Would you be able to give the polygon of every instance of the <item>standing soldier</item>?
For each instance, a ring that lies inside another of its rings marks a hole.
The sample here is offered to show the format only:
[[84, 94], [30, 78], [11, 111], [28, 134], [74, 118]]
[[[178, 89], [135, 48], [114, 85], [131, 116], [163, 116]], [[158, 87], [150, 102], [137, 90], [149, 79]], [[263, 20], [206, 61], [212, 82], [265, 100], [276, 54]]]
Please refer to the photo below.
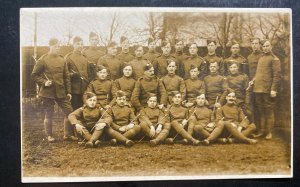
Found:
[[183, 60], [183, 77], [184, 79], [188, 79], [189, 77], [189, 72], [191, 65], [197, 66], [200, 71], [199, 79], [200, 77], [201, 81], [204, 77], [206, 72], [206, 63], [202, 57], [198, 56], [198, 48], [196, 43], [191, 43], [189, 47], [189, 51], [190, 55], [184, 62]]
[[107, 79], [108, 71], [106, 67], [104, 66], [98, 65], [97, 68], [97, 79], [96, 79], [89, 84], [86, 90], [86, 93], [89, 92], [95, 93], [97, 96], [97, 103], [100, 107], [104, 108], [108, 108], [111, 106], [109, 105], [112, 99], [112, 93], [111, 93], [113, 81], [109, 79]]
[[83, 105], [82, 96], [86, 89], [90, 79], [91, 75], [89, 68], [88, 60], [87, 59], [81, 52], [83, 48], [83, 42], [81, 38], [79, 37], [74, 37], [73, 42], [74, 51], [68, 54], [67, 54], [65, 58], [68, 66], [70, 78], [71, 80], [71, 88], [72, 98], [71, 102], [73, 109], [77, 109]]
[[71, 94], [71, 86], [69, 74], [67, 65], [64, 60], [63, 56], [59, 55], [60, 47], [59, 40], [52, 38], [49, 42], [50, 49], [48, 53], [42, 56], [37, 62], [33, 69], [31, 76], [34, 82], [38, 84], [40, 88], [38, 95], [41, 99], [43, 103], [43, 108], [45, 111], [44, 127], [48, 142], [54, 142], [55, 140], [53, 136], [52, 129], [52, 120], [54, 109], [55, 101], [62, 109], [65, 115], [64, 120], [64, 140], [76, 140], [76, 137], [73, 136], [73, 130], [66, 116], [73, 111], [70, 101], [72, 97]]
[[169, 59], [167, 61], [167, 68], [168, 74], [161, 78], [163, 84], [167, 92], [168, 96], [168, 104], [171, 104], [172, 102], [172, 93], [175, 91], [179, 91], [184, 99], [186, 94], [186, 89], [185, 84], [183, 79], [175, 74], [176, 68], [177, 68], [175, 60]]
[[224, 62], [224, 75], [226, 75], [226, 77], [229, 73], [229, 69], [228, 69], [231, 63], [236, 61], [237, 62], [238, 62], [239, 71], [247, 75], [249, 74], [248, 71], [248, 65], [246, 60], [240, 53], [240, 44], [235, 41], [232, 42], [231, 51], [231, 56], [225, 59]]
[[219, 67], [219, 73], [220, 75], [224, 75], [224, 70], [223, 59], [220, 57], [216, 55], [217, 43], [215, 40], [207, 40], [207, 45], [208, 53], [204, 58], [205, 61], [207, 65], [206, 70], [206, 75], [209, 75], [209, 67], [210, 63], [217, 62]]
[[254, 84], [253, 91], [255, 94], [255, 101], [256, 107], [258, 111], [260, 120], [260, 129], [258, 129], [259, 133], [258, 132], [257, 138], [259, 136], [266, 135], [264, 139], [272, 139], [272, 134], [271, 132], [274, 125], [275, 118], [274, 117], [274, 107], [281, 77], [281, 67], [280, 60], [272, 52], [272, 48], [270, 40], [265, 40], [261, 42], [263, 46], [263, 55], [258, 61], [256, 73], [254, 79]]
[[[166, 70], [167, 64], [167, 60], [169, 59], [173, 59], [176, 63], [177, 67], [180, 67], [180, 65], [177, 61], [174, 56], [171, 55], [171, 44], [169, 42], [163, 41], [161, 45], [162, 53], [157, 59], [153, 61], [153, 66], [155, 67], [156, 73], [159, 79], [167, 74], [167, 68]], [[180, 75], [180, 71], [179, 68], [176, 72], [177, 75]]]
[[143, 57], [152, 63], [153, 63], [154, 59], [155, 61], [156, 59], [159, 55], [156, 51], [156, 47], [157, 47], [153, 38], [151, 36], [148, 40], [148, 52], [146, 54], [145, 53]]
[[219, 124], [225, 126], [225, 127], [231, 134], [232, 138], [228, 137], [226, 141], [230, 142], [228, 143], [233, 143], [237, 141], [245, 142], [246, 143], [253, 144], [257, 143], [257, 140], [249, 138], [248, 137], [256, 128], [256, 127], [254, 123], [250, 123], [246, 116], [244, 114], [242, 109], [235, 104], [236, 97], [234, 92], [230, 91], [226, 97], [226, 99], [227, 103], [223, 106], [217, 110], [217, 120]]
[[134, 59], [134, 57], [131, 53], [130, 55], [130, 48], [129, 41], [127, 37], [121, 36], [120, 41], [121, 46], [122, 50], [120, 54], [117, 55], [117, 58], [123, 63], [127, 63]]
[[213, 63], [211, 63], [209, 67], [210, 71], [210, 75], [206, 76], [204, 79], [205, 86], [206, 90], [206, 94], [205, 94], [209, 104], [209, 107], [210, 109], [215, 108], [219, 108], [224, 104], [225, 104], [226, 93], [227, 89], [227, 85], [226, 78], [218, 74], [218, 67], [219, 69], [217, 62]]
[[140, 45], [139, 45], [135, 47], [135, 59], [134, 59], [128, 63], [132, 66], [133, 70], [133, 76], [135, 80], [137, 80], [143, 75], [144, 71], [143, 69], [145, 65], [146, 65], [150, 62], [143, 56], [144, 52], [143, 47]]
[[112, 80], [114, 80], [121, 77], [122, 76], [122, 72], [123, 62], [122, 62], [116, 57], [117, 53], [117, 45], [115, 42], [111, 42], [107, 47], [107, 55], [106, 55], [102, 57], [98, 60], [97, 66], [100, 65], [104, 66], [108, 68], [108, 73], [109, 73], [108, 77]]
[[191, 65], [189, 73], [190, 74], [190, 78], [185, 80], [186, 90], [186, 101], [185, 106], [189, 108], [190, 107], [194, 105], [195, 105], [196, 100], [197, 96], [201, 94], [205, 94], [205, 90], [206, 90], [204, 82], [198, 78], [200, 72], [199, 71], [198, 67]]
[[148, 106], [144, 108], [140, 111], [140, 118], [139, 116], [140, 125], [143, 131], [146, 135], [147, 136], [151, 138], [150, 143], [151, 146], [155, 146], [162, 142], [166, 139], [169, 134], [169, 133], [171, 126], [169, 122], [168, 121], [168, 116], [167, 112], [166, 114], [161, 110], [157, 107], [157, 99], [156, 95], [153, 94], [149, 94], [149, 97], [147, 102]]
[[183, 50], [185, 46], [184, 47], [184, 43], [182, 39], [176, 39], [175, 42], [175, 53], [173, 55], [178, 62], [180, 66], [179, 68], [178, 66], [178, 70], [182, 71], [180, 73], [179, 71], [179, 76], [183, 77], [183, 63], [189, 56], [185, 54], [184, 54]]
[[99, 42], [99, 36], [94, 32], [90, 32], [89, 37], [90, 46], [82, 51], [83, 55], [85, 55], [88, 60], [89, 64], [89, 68], [91, 73], [91, 80], [93, 80], [97, 78], [96, 71], [97, 73], [96, 68], [97, 70], [96, 66], [99, 59], [100, 58], [106, 54], [103, 51], [99, 50], [97, 46], [98, 46]]
[[161, 109], [167, 105], [167, 94], [165, 88], [163, 84], [154, 74], [154, 68], [152, 64], [147, 64], [144, 68], [144, 75], [136, 81], [135, 87], [132, 94], [131, 101], [137, 112], [139, 112], [142, 108], [143, 107], [147, 106], [147, 100], [149, 96], [150, 93], [157, 95], [159, 103], [158, 107]]
[[253, 38], [251, 41], [252, 52], [247, 58], [247, 60], [249, 68], [249, 79], [252, 80], [253, 80], [254, 76], [255, 76], [258, 62], [259, 58], [263, 56], [263, 51], [262, 53], [261, 48], [260, 39], [258, 38]]

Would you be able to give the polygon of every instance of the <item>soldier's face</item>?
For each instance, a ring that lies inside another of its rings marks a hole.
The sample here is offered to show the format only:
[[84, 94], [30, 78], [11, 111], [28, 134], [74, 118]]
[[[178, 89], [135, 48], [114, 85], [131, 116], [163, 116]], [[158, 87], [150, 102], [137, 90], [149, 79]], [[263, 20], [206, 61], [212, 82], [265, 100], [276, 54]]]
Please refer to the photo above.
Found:
[[184, 47], [183, 41], [180, 41], [176, 43], [175, 46], [176, 51], [182, 51]]
[[172, 99], [173, 103], [177, 105], [181, 104], [182, 98], [181, 94], [176, 94]]
[[267, 53], [271, 52], [272, 48], [271, 43], [268, 41], [267, 41], [263, 44], [263, 48], [262, 46], [263, 50], [264, 51], [262, 52]]
[[216, 63], [211, 63], [209, 67], [211, 73], [216, 73], [218, 70], [218, 64]]
[[207, 47], [209, 53], [215, 53], [215, 51], [217, 47], [215, 43], [213, 42], [212, 42], [208, 44]]
[[197, 55], [198, 49], [196, 45], [197, 44], [193, 44], [189, 47], [189, 51], [190, 55]]
[[95, 108], [97, 103], [97, 97], [95, 96], [92, 97], [86, 100], [86, 105], [90, 108]]
[[126, 66], [125, 68], [124, 66], [123, 73], [125, 77], [130, 77], [131, 76], [133, 71], [131, 66]]
[[234, 75], [238, 73], [238, 65], [236, 64], [232, 64], [231, 66], [230, 64], [229, 70], [232, 75]]
[[231, 53], [234, 55], [238, 54], [240, 50], [239, 45], [240, 44], [236, 44], [232, 46], [231, 49]]
[[99, 38], [96, 36], [92, 36], [94, 37], [90, 37], [89, 42], [90, 40], [90, 46], [96, 47], [97, 46], [99, 42]]
[[97, 72], [97, 75], [100, 80], [105, 80], [107, 77], [108, 73], [106, 69], [104, 69], [102, 70]]
[[154, 77], [154, 69], [152, 66], [150, 69], [144, 72], [145, 75], [150, 78]]
[[108, 54], [114, 56], [118, 55], [117, 54], [117, 46], [111, 46], [113, 47], [108, 47]]
[[172, 63], [171, 61], [167, 67], [167, 70], [169, 74], [175, 74], [176, 68], [176, 64], [173, 60]]
[[169, 42], [168, 44], [162, 47], [161, 47], [163, 54], [167, 56], [168, 55], [169, 55], [171, 51], [171, 46]]
[[83, 47], [83, 41], [77, 41], [79, 42], [75, 42], [73, 45], [75, 51], [82, 51]]
[[116, 97], [116, 101], [119, 106], [124, 106], [126, 102], [126, 96], [121, 96], [123, 97]]
[[199, 75], [200, 72], [199, 72], [198, 68], [195, 68], [190, 70], [190, 75], [191, 79], [197, 79]]
[[253, 51], [258, 51], [259, 50], [261, 46], [258, 39], [256, 39], [251, 42], [251, 46]]
[[126, 40], [124, 41], [123, 41], [121, 45], [122, 45], [122, 51], [125, 52], [129, 52], [129, 42], [130, 41]]
[[231, 104], [235, 103], [236, 99], [235, 93], [229, 93], [226, 97], [227, 103]]
[[59, 54], [60, 50], [60, 48], [61, 48], [59, 43], [56, 44], [49, 47], [50, 48], [50, 52], [53, 54]]
[[206, 95], [202, 94], [196, 98], [197, 105], [200, 106], [204, 106], [205, 104], [205, 96]]
[[144, 52], [143, 47], [138, 47], [135, 51], [135, 56], [138, 57], [138, 58], [143, 56]]
[[147, 102], [148, 106], [148, 107], [153, 108], [155, 108], [157, 105], [157, 98], [155, 97], [150, 97]]
[[154, 41], [152, 43], [151, 41], [148, 45], [149, 51], [154, 51], [156, 49], [156, 45]]

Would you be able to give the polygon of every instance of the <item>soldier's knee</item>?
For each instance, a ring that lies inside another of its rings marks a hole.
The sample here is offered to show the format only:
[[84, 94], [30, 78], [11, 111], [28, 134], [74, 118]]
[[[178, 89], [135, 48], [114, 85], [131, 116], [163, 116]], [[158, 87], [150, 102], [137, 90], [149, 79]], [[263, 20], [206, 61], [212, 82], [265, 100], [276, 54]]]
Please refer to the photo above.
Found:
[[141, 124], [140, 122], [140, 127], [145, 130], [147, 130], [149, 128], [147, 124], [143, 122]]
[[140, 125], [134, 125], [134, 128], [133, 128], [136, 133], [139, 133], [142, 129]]
[[204, 129], [202, 125], [195, 125], [194, 128], [195, 131], [202, 131]]

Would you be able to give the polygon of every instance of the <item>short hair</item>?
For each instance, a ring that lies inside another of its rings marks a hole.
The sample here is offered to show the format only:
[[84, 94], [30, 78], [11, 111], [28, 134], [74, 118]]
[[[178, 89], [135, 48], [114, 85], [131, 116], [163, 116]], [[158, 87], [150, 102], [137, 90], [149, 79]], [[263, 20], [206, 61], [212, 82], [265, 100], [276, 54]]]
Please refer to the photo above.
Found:
[[76, 35], [73, 39], [73, 44], [78, 42], [83, 41], [81, 37], [77, 36]]
[[271, 42], [270, 43], [272, 42], [268, 39], [264, 39], [260, 41], [261, 45], [263, 45], [267, 42]]
[[90, 32], [89, 37], [90, 38], [94, 37], [98, 37], [98, 34], [94, 32]]
[[170, 45], [170, 42], [165, 40], [163, 42], [162, 40], [161, 47], [164, 47], [168, 45], [169, 43]]
[[182, 38], [178, 38], [176, 39], [175, 40], [175, 44], [180, 43], [178, 42], [183, 42], [184, 44], [184, 42]]
[[124, 36], [121, 36], [120, 41], [121, 45], [125, 40], [128, 40], [128, 38]]
[[59, 43], [58, 39], [54, 38], [51, 38], [49, 41], [49, 46], [53, 46]]
[[172, 59], [171, 59], [167, 59], [167, 66], [172, 62], [174, 62], [177, 67], [176, 60]]
[[102, 71], [104, 69], [108, 70], [106, 69], [108, 68], [102, 65], [98, 65], [97, 68], [97, 72]]
[[144, 67], [144, 69], [143, 67], [144, 71], [146, 71], [150, 70], [153, 66], [151, 63], [147, 63]]
[[258, 40], [259, 44], [261, 41], [261, 39], [257, 37], [254, 37], [250, 39], [250, 42], [253, 42], [254, 40]]
[[148, 40], [148, 45], [153, 42], [155, 41], [153, 37], [149, 37]]
[[107, 45], [107, 48], [112, 47], [113, 47], [117, 46], [116, 42], [113, 41], [111, 42]]
[[191, 44], [190, 42], [188, 46], [189, 48], [194, 44], [195, 44], [197, 48], [198, 46], [196, 42], [191, 42]]
[[124, 91], [120, 90], [119, 89], [116, 93], [116, 97], [122, 97], [126, 96], [126, 93]]
[[174, 91], [170, 92], [172, 93], [172, 98], [179, 94], [182, 95], [179, 91]]
[[156, 97], [157, 99], [157, 95], [154, 93], [148, 93], [147, 97], [147, 101], [152, 97]]
[[134, 51], [141, 47], [142, 47], [143, 51], [144, 49], [142, 45], [137, 45], [135, 46], [134, 47]]
[[209, 43], [215, 43], [213, 44], [217, 45], [217, 41], [214, 39], [207, 39], [207, 45], [211, 44]]
[[199, 72], [199, 67], [194, 65], [195, 64], [191, 64], [189, 70], [190, 72], [193, 68], [194, 70], [196, 67]]

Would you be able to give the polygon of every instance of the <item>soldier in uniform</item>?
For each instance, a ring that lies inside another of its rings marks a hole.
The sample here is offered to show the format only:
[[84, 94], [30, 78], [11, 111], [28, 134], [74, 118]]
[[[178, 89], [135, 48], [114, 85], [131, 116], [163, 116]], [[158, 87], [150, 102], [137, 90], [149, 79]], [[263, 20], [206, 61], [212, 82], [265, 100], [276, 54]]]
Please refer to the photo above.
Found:
[[184, 99], [186, 94], [186, 89], [184, 81], [182, 78], [175, 74], [176, 68], [177, 68], [175, 60], [169, 59], [167, 61], [167, 68], [168, 74], [161, 78], [161, 80], [167, 92], [168, 96], [168, 104], [171, 104], [172, 102], [172, 92], [177, 91], [179, 91]]
[[272, 139], [272, 129], [274, 125], [275, 118], [274, 117], [274, 107], [276, 100], [279, 85], [281, 77], [281, 67], [280, 60], [272, 53], [272, 49], [271, 42], [268, 40], [261, 41], [264, 55], [258, 61], [256, 73], [254, 79], [255, 79], [254, 84], [253, 91], [255, 94], [255, 104], [259, 114], [260, 127], [258, 135], [259, 136], [265, 135], [265, 139]]
[[189, 142], [193, 144], [194, 145], [199, 145], [200, 143], [200, 141], [192, 137], [185, 129], [187, 128], [189, 120], [189, 110], [181, 105], [182, 101], [182, 97], [180, 93], [181, 92], [173, 92], [173, 99], [172, 97], [173, 104], [168, 111], [170, 123], [171, 123], [171, 126], [177, 133], [175, 137], [168, 138], [166, 139], [166, 143], [168, 144], [172, 144], [174, 143], [174, 139], [176, 138], [177, 134], [182, 136], [184, 138], [183, 140], [184, 142], [182, 143], [187, 143]]
[[91, 80], [93, 80], [97, 78], [96, 72], [96, 66], [99, 59], [100, 58], [106, 54], [103, 51], [99, 50], [97, 46], [98, 46], [99, 42], [99, 36], [94, 32], [90, 32], [89, 37], [90, 46], [82, 51], [82, 54], [88, 59], [90, 72], [91, 72]]
[[151, 138], [150, 143], [151, 146], [155, 146], [162, 142], [166, 139], [169, 134], [169, 133], [171, 126], [169, 122], [168, 121], [168, 116], [167, 112], [166, 114], [161, 110], [157, 107], [157, 98], [155, 94], [149, 94], [149, 97], [147, 102], [148, 106], [144, 108], [140, 111], [140, 114], [139, 119], [142, 130], [146, 135], [147, 136]]
[[263, 56], [263, 51], [262, 53], [261, 48], [260, 39], [258, 38], [253, 38], [251, 41], [252, 52], [247, 58], [247, 60], [249, 68], [249, 79], [252, 80], [253, 80], [254, 76], [255, 76], [258, 62], [259, 58]]
[[233, 90], [234, 93], [235, 91], [236, 100], [236, 104], [243, 109], [243, 111], [251, 122], [253, 121], [253, 118], [250, 103], [250, 91], [248, 87], [249, 80], [247, 75], [239, 72], [238, 65], [238, 63], [236, 62], [232, 62], [229, 67], [229, 73], [231, 73], [227, 77], [228, 88]]
[[221, 108], [217, 109], [217, 120], [219, 124], [225, 126], [225, 127], [231, 134], [227, 141], [230, 143], [233, 143], [237, 141], [253, 144], [257, 143], [257, 140], [249, 138], [247, 137], [252, 134], [256, 128], [255, 124], [254, 123], [250, 123], [246, 116], [244, 114], [242, 109], [235, 104], [236, 97], [234, 92], [229, 92], [226, 98], [227, 103], [223, 106]]
[[48, 53], [44, 54], [37, 62], [33, 69], [31, 76], [34, 82], [38, 84], [40, 88], [38, 95], [41, 99], [43, 104], [43, 108], [45, 111], [45, 116], [44, 123], [45, 133], [49, 142], [54, 142], [55, 140], [53, 136], [52, 129], [52, 120], [54, 109], [55, 101], [62, 109], [65, 115], [64, 120], [64, 140], [76, 140], [76, 137], [73, 136], [73, 130], [66, 116], [73, 111], [70, 101], [72, 97], [71, 94], [71, 86], [69, 74], [67, 65], [64, 60], [63, 56], [59, 55], [60, 47], [59, 40], [52, 38], [49, 42], [50, 49]]
[[175, 51], [173, 55], [178, 62], [178, 64], [182, 67], [178, 67], [178, 69], [182, 72], [179, 72], [179, 76], [183, 77], [183, 63], [189, 56], [185, 54], [184, 54], [183, 50], [185, 46], [183, 40], [181, 39], [175, 39]]
[[[176, 63], [177, 67], [181, 67], [181, 65], [177, 61], [174, 56], [171, 55], [171, 44], [169, 42], [163, 41], [161, 45], [162, 53], [161, 55], [157, 57], [157, 59], [153, 61], [153, 65], [156, 71], [156, 75], [160, 78], [166, 75], [167, 73], [167, 68], [166, 70], [167, 64], [167, 60], [170, 59], [174, 60]], [[177, 69], [176, 74], [179, 75], [180, 75], [181, 70], [179, 69]]]
[[131, 53], [130, 55], [130, 48], [129, 41], [127, 37], [121, 36], [120, 41], [120, 42], [122, 49], [121, 53], [117, 55], [117, 58], [123, 63], [127, 63], [134, 59], [134, 57]]
[[185, 106], [189, 108], [190, 107], [191, 107], [195, 104], [196, 100], [196, 97], [201, 94], [205, 94], [205, 90], [206, 90], [204, 82], [198, 78], [200, 72], [197, 66], [191, 65], [189, 72], [190, 76], [190, 78], [185, 80], [186, 90], [186, 99]]
[[122, 74], [123, 62], [121, 61], [116, 57], [117, 53], [117, 45], [115, 42], [111, 42], [107, 47], [107, 55], [106, 55], [102, 57], [98, 60], [97, 66], [100, 65], [107, 67], [109, 71], [109, 73], [108, 77], [112, 80], [122, 77]]
[[242, 73], [249, 75], [248, 74], [248, 64], [246, 60], [240, 53], [240, 44], [233, 40], [232, 45], [230, 49], [231, 51], [231, 56], [225, 59], [224, 62], [224, 75], [226, 75], [226, 77], [229, 73], [229, 67], [232, 62], [238, 62], [239, 71]]
[[115, 80], [112, 87], [112, 94], [114, 97], [112, 101], [111, 102], [110, 106], [113, 106], [115, 102], [116, 98], [117, 97], [115, 97], [118, 90], [122, 90], [125, 93], [128, 105], [131, 106], [131, 101], [130, 101], [133, 90], [135, 86], [136, 80], [132, 78], [133, 69], [131, 65], [127, 64], [126, 64], [123, 69], [123, 77], [120, 78]]
[[131, 61], [128, 63], [132, 66], [133, 70], [133, 76], [135, 80], [137, 80], [142, 76], [144, 72], [143, 67], [149, 63], [149, 61], [143, 56], [144, 52], [143, 47], [141, 45], [137, 45], [135, 48], [135, 58]]
[[96, 94], [97, 96], [97, 104], [103, 108], [108, 108], [111, 106], [109, 105], [112, 99], [112, 93], [111, 93], [113, 81], [109, 79], [107, 79], [108, 71], [106, 67], [104, 66], [98, 65], [97, 68], [97, 74], [98, 78], [90, 83], [87, 88], [86, 91], [87, 92], [92, 92]]
[[71, 102], [73, 109], [77, 109], [83, 105], [82, 97], [90, 81], [91, 75], [87, 58], [81, 53], [81, 52], [83, 48], [83, 42], [81, 38], [79, 37], [74, 37], [73, 42], [74, 51], [68, 54], [67, 54], [65, 58], [68, 66], [70, 78], [71, 80], [71, 88], [72, 98]]
[[157, 48], [155, 41], [151, 36], [148, 40], [148, 52], [146, 54], [145, 53], [143, 57], [149, 61], [149, 62], [153, 63], [154, 59], [155, 61], [156, 59], [159, 55], [160, 54], [156, 52], [156, 46]]
[[191, 136], [195, 133], [199, 134], [203, 139], [204, 137], [203, 144], [208, 145], [219, 137], [223, 130], [224, 126], [221, 122], [216, 124], [215, 118], [213, 112], [204, 105], [208, 104], [204, 94], [199, 94], [196, 99], [196, 101], [197, 105], [191, 109], [192, 113], [194, 113], [191, 117], [188, 127], [188, 132]]
[[[138, 122], [137, 118], [134, 113], [134, 111], [130, 106], [126, 105], [126, 94], [122, 91], [121, 90], [116, 93], [116, 105], [112, 106], [108, 112], [111, 116], [112, 120], [111, 124], [109, 124], [114, 130], [120, 132], [125, 138], [130, 139], [134, 138], [141, 130], [141, 128], [138, 124]], [[117, 143], [117, 139], [112, 139], [110, 143], [115, 144]], [[129, 143], [132, 144], [132, 142]]]
[[91, 92], [87, 92], [85, 96], [85, 105], [69, 114], [68, 118], [72, 125], [74, 125], [77, 132], [80, 136], [84, 138], [83, 142], [86, 141], [85, 146], [90, 147], [99, 146], [101, 142], [99, 140], [102, 134], [105, 133], [121, 142], [125, 143], [126, 146], [132, 146], [133, 142], [122, 135], [118, 132], [112, 129], [109, 125], [112, 122], [110, 117], [107, 112], [97, 106], [97, 95]]
[[225, 104], [226, 93], [227, 89], [227, 83], [226, 78], [218, 74], [218, 65], [215, 61], [215, 63], [211, 63], [209, 67], [210, 71], [210, 75], [206, 76], [204, 79], [205, 86], [206, 90], [206, 94], [205, 94], [209, 104], [209, 107], [210, 109], [215, 108], [219, 108], [222, 106], [221, 105]]
[[205, 61], [207, 66], [206, 69], [206, 75], [209, 75], [209, 67], [210, 63], [217, 62], [219, 67], [219, 71], [218, 71], [220, 75], [224, 75], [224, 70], [223, 59], [220, 57], [216, 55], [217, 43], [215, 40], [207, 40], [207, 45], [208, 53], [204, 58]]
[[190, 55], [184, 62], [183, 60], [183, 77], [184, 79], [188, 79], [189, 77], [189, 72], [191, 65], [197, 66], [200, 71], [199, 78], [202, 80], [204, 78], [206, 71], [206, 63], [202, 57], [198, 56], [198, 48], [196, 43], [191, 43], [189, 47], [189, 51]]
[[133, 105], [136, 109], [136, 111], [140, 111], [143, 107], [147, 106], [148, 93], [152, 93], [156, 95], [157, 95], [159, 103], [158, 107], [161, 109], [167, 105], [167, 94], [164, 86], [161, 80], [158, 79], [154, 74], [154, 69], [153, 65], [149, 63], [145, 66], [144, 67], [144, 75], [136, 81], [135, 87], [132, 94], [131, 101]]

